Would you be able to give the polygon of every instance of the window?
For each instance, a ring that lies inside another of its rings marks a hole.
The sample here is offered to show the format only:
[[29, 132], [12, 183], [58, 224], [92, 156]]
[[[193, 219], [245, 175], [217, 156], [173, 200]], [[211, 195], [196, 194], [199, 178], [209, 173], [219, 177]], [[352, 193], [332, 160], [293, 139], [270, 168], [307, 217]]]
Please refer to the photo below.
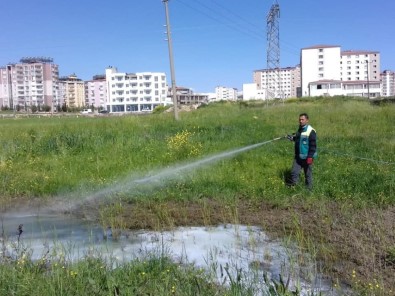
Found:
[[325, 57], [323, 55], [319, 55], [318, 57], [319, 59], [323, 59]]

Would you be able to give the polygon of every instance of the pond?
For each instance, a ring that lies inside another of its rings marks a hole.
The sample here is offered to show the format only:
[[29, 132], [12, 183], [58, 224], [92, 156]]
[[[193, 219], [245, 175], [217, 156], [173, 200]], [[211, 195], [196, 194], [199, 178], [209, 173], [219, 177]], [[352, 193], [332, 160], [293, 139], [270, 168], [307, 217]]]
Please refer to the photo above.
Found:
[[[28, 251], [33, 260], [37, 260], [48, 254], [71, 261], [75, 261], [88, 256], [99, 256], [106, 259], [113, 264], [129, 261], [149, 254], [164, 255], [171, 257], [176, 262], [182, 264], [193, 264], [197, 267], [203, 268], [221, 283], [227, 283], [230, 277], [236, 278], [240, 274], [245, 280], [264, 287], [263, 274], [278, 282], [280, 273], [288, 282], [291, 290], [297, 286], [301, 287], [304, 294], [321, 292], [325, 295], [342, 295], [332, 289], [331, 280], [325, 277], [319, 273], [318, 263], [311, 259], [309, 255], [298, 252], [296, 247], [290, 244], [286, 245], [282, 241], [270, 239], [261, 228], [242, 225], [222, 225], [214, 227], [182, 227], [167, 231], [158, 232], [141, 230], [137, 231], [122, 231], [120, 236], [114, 240], [111, 229], [103, 229], [97, 225], [83, 221], [71, 216], [42, 214], [22, 212], [0, 214], [2, 231], [0, 242], [2, 246], [1, 256], [15, 257], [23, 250]], [[298, 264], [303, 255], [303, 265]]]

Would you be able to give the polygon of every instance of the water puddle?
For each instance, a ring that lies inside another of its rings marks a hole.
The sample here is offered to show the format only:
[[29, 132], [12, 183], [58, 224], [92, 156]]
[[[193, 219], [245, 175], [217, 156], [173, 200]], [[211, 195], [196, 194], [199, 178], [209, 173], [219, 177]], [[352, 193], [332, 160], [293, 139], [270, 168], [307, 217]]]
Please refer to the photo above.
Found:
[[289, 278], [289, 288], [299, 286], [302, 290], [304, 295], [321, 292], [325, 295], [345, 295], [332, 290], [331, 281], [318, 273], [317, 264], [305, 254], [303, 266], [299, 265], [300, 254], [291, 246], [286, 246], [280, 241], [270, 239], [260, 228], [240, 225], [224, 225], [216, 227], [183, 227], [164, 232], [146, 231], [130, 231], [122, 233], [118, 239], [113, 239], [111, 229], [104, 230], [99, 226], [86, 223], [69, 216], [25, 214], [21, 213], [0, 214], [2, 230], [0, 237], [1, 256], [15, 257], [21, 250], [29, 251], [33, 260], [37, 260], [49, 254], [56, 255], [59, 259], [62, 255], [66, 260], [75, 261], [88, 256], [98, 256], [120, 262], [126, 262], [153, 253], [159, 255], [164, 254], [170, 256], [178, 263], [193, 263], [196, 267], [203, 268], [217, 278], [220, 283], [229, 281], [229, 275], [234, 279], [239, 275], [250, 283], [254, 283], [263, 289], [263, 274], [268, 274], [270, 278], [278, 281], [280, 273], [286, 282]]

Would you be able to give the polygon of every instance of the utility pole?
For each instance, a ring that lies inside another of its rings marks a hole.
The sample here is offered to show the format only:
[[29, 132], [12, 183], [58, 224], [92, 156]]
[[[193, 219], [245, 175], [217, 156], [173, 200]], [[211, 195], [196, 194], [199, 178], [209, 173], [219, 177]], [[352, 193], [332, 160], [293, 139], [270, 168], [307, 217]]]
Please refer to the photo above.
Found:
[[369, 76], [369, 70], [370, 64], [368, 63], [371, 63], [367, 60], [366, 59], [367, 71], [367, 84], [368, 98], [369, 101], [370, 97], [370, 87], [369, 83], [370, 85]]
[[162, 0], [165, 6], [166, 22], [167, 33], [168, 49], [169, 53], [170, 69], [171, 73], [172, 93], [174, 110], [174, 114], [175, 120], [179, 120], [178, 113], [178, 107], [177, 96], [176, 85], [175, 74], [173, 56], [172, 42], [170, 24], [169, 17], [168, 4], [168, 0]]
[[13, 110], [13, 116], [16, 117], [16, 108], [14, 100], [13, 87], [13, 83], [12, 83], [13, 78], [12, 73], [12, 67], [13, 66], [9, 65], [7, 67], [8, 81], [9, 90], [8, 88], [9, 97], [9, 103]]

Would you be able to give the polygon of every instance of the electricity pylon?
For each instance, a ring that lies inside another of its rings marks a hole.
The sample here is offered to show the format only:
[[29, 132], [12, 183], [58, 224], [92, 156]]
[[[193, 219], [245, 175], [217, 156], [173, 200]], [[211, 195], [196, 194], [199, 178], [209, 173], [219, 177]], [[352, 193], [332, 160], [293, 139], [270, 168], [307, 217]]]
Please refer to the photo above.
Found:
[[280, 49], [279, 28], [280, 8], [277, 0], [271, 7], [269, 12], [267, 16], [267, 55], [266, 96], [266, 100], [277, 98], [282, 98], [282, 91], [280, 73]]

